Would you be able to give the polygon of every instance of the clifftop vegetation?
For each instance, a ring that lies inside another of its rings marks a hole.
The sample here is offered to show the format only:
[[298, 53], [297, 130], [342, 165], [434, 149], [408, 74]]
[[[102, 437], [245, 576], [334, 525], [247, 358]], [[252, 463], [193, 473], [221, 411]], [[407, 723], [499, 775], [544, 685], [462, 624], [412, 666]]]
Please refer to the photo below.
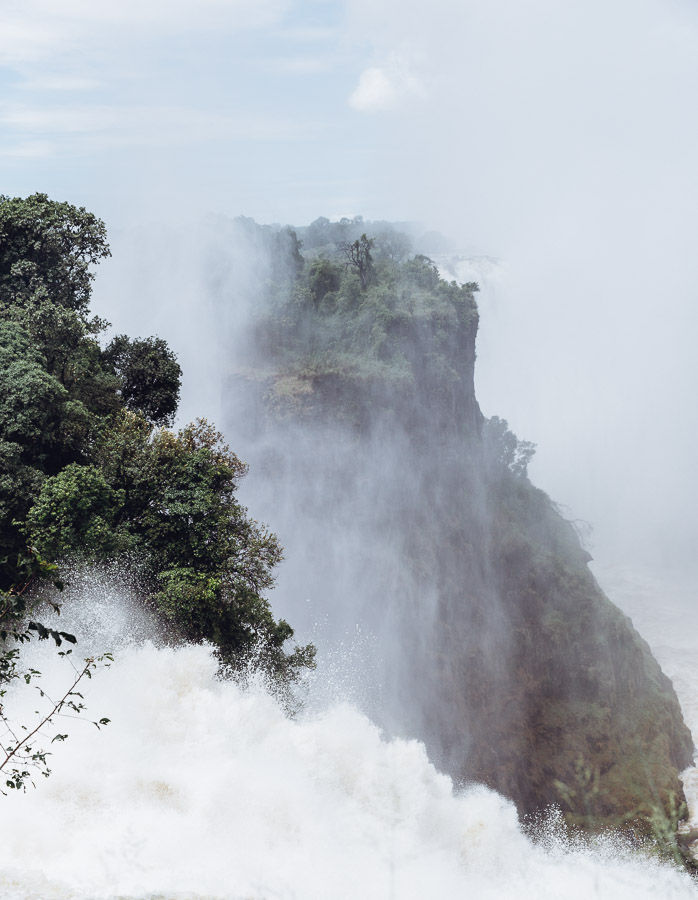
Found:
[[478, 314], [474, 296], [479, 287], [474, 283], [462, 285], [441, 280], [436, 266], [426, 255], [411, 255], [408, 236], [387, 230], [372, 238], [364, 232], [351, 241], [352, 228], [314, 223], [304, 231], [313, 246], [302, 266], [301, 245], [295, 231], [287, 231], [289, 264], [285, 268], [286, 276], [273, 284], [270, 304], [258, 327], [258, 341], [267, 359], [275, 366], [298, 375], [338, 374], [400, 382], [413, 379], [414, 365], [427, 363], [444, 378], [458, 377], [464, 340], [477, 331]]

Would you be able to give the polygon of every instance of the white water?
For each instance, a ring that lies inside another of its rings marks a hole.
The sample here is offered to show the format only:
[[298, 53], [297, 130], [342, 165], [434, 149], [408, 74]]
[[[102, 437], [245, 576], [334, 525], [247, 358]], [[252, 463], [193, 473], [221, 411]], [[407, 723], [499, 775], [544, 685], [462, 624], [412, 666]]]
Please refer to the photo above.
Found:
[[[368, 719], [347, 704], [334, 703], [319, 711], [310, 685], [311, 712], [292, 721], [260, 686], [245, 689], [215, 680], [215, 663], [204, 646], [171, 650], [128, 635], [129, 611], [119, 601], [110, 609], [102, 595], [90, 625], [94, 643], [109, 638], [105, 620], [115, 617], [110, 639], [120, 636], [115, 666], [97, 674], [85, 693], [92, 719], [107, 715], [113, 722], [101, 732], [88, 723], [60, 722], [60, 730], [71, 732], [66, 744], [53, 744], [52, 776], [24, 794], [0, 797], [0, 896], [3, 900], [215, 898], [261, 900], [400, 900], [468, 897], [567, 900], [695, 897], [698, 890], [685, 874], [653, 862], [617, 842], [572, 848], [550, 827], [541, 843], [533, 844], [520, 830], [513, 807], [497, 794], [478, 786], [456, 795], [448, 778], [433, 770], [420, 743], [396, 740], [387, 743]], [[35, 648], [46, 686], [65, 682], [67, 674], [46, 647]], [[36, 703], [25, 689], [17, 698], [17, 715], [27, 721]], [[135, 634], [148, 630], [143, 622], [136, 622]]]

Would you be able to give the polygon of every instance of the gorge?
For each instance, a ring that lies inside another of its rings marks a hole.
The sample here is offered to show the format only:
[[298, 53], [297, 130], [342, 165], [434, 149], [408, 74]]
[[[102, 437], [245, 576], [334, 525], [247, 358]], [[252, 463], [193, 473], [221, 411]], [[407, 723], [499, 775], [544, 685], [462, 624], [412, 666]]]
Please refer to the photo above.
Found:
[[[194, 315], [217, 322], [224, 375], [222, 428], [251, 471], [203, 424], [169, 432], [168, 407], [148, 405], [155, 386], [175, 385], [136, 365], [141, 355], [172, 364], [171, 352], [153, 339], [114, 339], [104, 347], [77, 325], [74, 359], [89, 359], [92, 365], [61, 370], [25, 339], [51, 310], [36, 273], [23, 285], [23, 269], [9, 266], [5, 283], [16, 300], [5, 307], [5, 345], [24, 348], [29, 373], [58, 397], [42, 454], [34, 456], [29, 531], [48, 561], [73, 554], [62, 615], [46, 623], [78, 634], [78, 654], [114, 650], [117, 662], [88, 686], [89, 709], [112, 720], [102, 734], [72, 729], [69, 742], [52, 750], [52, 775], [35, 789], [3, 799], [0, 883], [8, 897], [351, 897], [358, 871], [363, 895], [408, 897], [476, 890], [482, 897], [693, 896], [692, 881], [644, 854], [642, 839], [674, 863], [690, 862], [687, 840], [676, 829], [686, 813], [679, 771], [690, 765], [694, 747], [671, 684], [628, 619], [606, 599], [588, 568], [589, 557], [572, 525], [526, 474], [535, 447], [515, 437], [503, 419], [483, 417], [473, 391], [478, 285], [444, 280], [435, 264], [390, 223], [321, 220], [297, 231], [220, 218], [211, 221]], [[54, 685], [64, 662], [40, 642], [22, 655]], [[10, 401], [3, 423], [7, 451], [26, 461], [31, 436], [17, 430]], [[80, 402], [92, 441], [60, 444]], [[277, 532], [285, 554], [274, 595], [265, 596], [281, 552], [273, 535], [251, 518], [241, 503]], [[18, 721], [30, 721], [33, 694], [9, 694]], [[41, 254], [34, 264], [50, 283], [53, 263]], [[24, 421], [47, 410], [36, 393]], [[258, 666], [249, 646], [254, 633], [263, 640]], [[196, 351], [217, 358], [213, 344], [198, 343]]]

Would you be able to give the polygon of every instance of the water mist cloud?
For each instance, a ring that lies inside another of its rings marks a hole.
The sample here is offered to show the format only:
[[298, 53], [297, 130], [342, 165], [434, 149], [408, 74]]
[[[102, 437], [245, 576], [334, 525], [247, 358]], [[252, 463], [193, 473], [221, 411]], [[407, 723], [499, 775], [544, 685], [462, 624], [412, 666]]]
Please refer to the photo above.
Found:
[[165, 339], [177, 355], [183, 370], [182, 393], [178, 421], [181, 425], [202, 416], [217, 424], [221, 423], [221, 394], [224, 380], [258, 294], [260, 284], [267, 276], [268, 259], [250, 239], [241, 221], [211, 216], [184, 226], [168, 226], [149, 223], [113, 234], [111, 242], [113, 256], [103, 264], [95, 285], [93, 309], [112, 323], [114, 333], [126, 332], [134, 336], [156, 335]]
[[[437, 2], [426, 17], [418, 4], [384, 0], [370, 17], [376, 67], [397, 47], [409, 44], [419, 54], [430, 101], [383, 113], [383, 154], [376, 160], [375, 201], [396, 218], [417, 217], [458, 237], [460, 245], [500, 257], [506, 264], [495, 278], [483, 278], [477, 379], [479, 398], [486, 413], [506, 416], [518, 433], [540, 445], [532, 476], [556, 498], [596, 526], [597, 548], [660, 552], [667, 557], [685, 557], [698, 537], [697, 502], [692, 449], [698, 430], [693, 394], [696, 377], [694, 355], [698, 326], [695, 304], [698, 177], [694, 163], [698, 142], [698, 124], [690, 112], [698, 79], [698, 24], [694, 8], [684, 3], [579, 3]], [[351, 2], [355, 34], [369, 21], [366, 2]]]

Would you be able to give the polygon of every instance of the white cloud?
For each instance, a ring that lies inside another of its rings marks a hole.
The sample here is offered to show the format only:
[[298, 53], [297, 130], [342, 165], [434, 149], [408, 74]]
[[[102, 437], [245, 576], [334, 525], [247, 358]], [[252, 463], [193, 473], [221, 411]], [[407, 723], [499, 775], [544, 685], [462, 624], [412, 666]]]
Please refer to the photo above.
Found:
[[42, 106], [10, 105], [0, 106], [0, 126], [15, 133], [15, 141], [6, 139], [0, 155], [7, 157], [45, 157], [65, 154], [83, 155], [105, 147], [149, 146], [171, 146], [221, 140], [286, 140], [294, 138], [295, 126], [290, 120], [260, 116], [234, 116], [208, 112], [187, 107], [149, 106], [111, 106], [94, 104], [87, 106]]
[[339, 32], [337, 28], [325, 26], [294, 26], [284, 28], [278, 35], [292, 42], [313, 43], [321, 42], [326, 43], [334, 41], [338, 36]]
[[174, 34], [234, 32], [254, 28], [266, 27], [279, 23], [290, 0], [24, 0], [14, 5], [1, 0], [2, 26], [0, 30], [0, 66], [20, 68], [24, 66], [69, 57], [75, 66], [75, 53], [86, 53], [90, 58], [105, 45], [110, 46], [124, 40], [159, 39]]
[[303, 75], [314, 74], [331, 70], [335, 61], [329, 56], [295, 56], [293, 57], [271, 57], [259, 60], [254, 63], [254, 68], [265, 73], [278, 74], [294, 74]]
[[389, 54], [386, 61], [382, 66], [370, 67], [363, 71], [356, 88], [349, 98], [349, 105], [360, 112], [378, 112], [394, 109], [406, 103], [425, 98], [428, 93], [422, 79], [414, 71], [417, 66], [414, 59], [409, 54], [393, 52]]
[[23, 0], [17, 3], [0, 0], [0, 69], [12, 70], [20, 77], [5, 91], [5, 103], [0, 105], [0, 123], [3, 127], [3, 156], [62, 155], [113, 146], [179, 144], [222, 139], [278, 139], [293, 130], [288, 121], [278, 121], [248, 111], [228, 113], [202, 110], [209, 96], [203, 71], [210, 41], [245, 30], [279, 26], [290, 0]]
[[102, 86], [102, 82], [98, 79], [66, 74], [53, 74], [47, 73], [41, 76], [25, 78], [19, 86], [22, 90], [38, 92], [42, 91], [54, 93], [61, 92], [81, 92], [94, 91]]
[[56, 149], [54, 145], [50, 142], [42, 140], [35, 140], [31, 141], [24, 141], [0, 145], [0, 158], [24, 160], [31, 160], [46, 159], [55, 155]]
[[398, 95], [395, 86], [384, 70], [380, 68], [368, 68], [361, 74], [358, 86], [349, 98], [349, 102], [352, 107], [361, 111], [375, 111], [389, 109], [395, 106]]

